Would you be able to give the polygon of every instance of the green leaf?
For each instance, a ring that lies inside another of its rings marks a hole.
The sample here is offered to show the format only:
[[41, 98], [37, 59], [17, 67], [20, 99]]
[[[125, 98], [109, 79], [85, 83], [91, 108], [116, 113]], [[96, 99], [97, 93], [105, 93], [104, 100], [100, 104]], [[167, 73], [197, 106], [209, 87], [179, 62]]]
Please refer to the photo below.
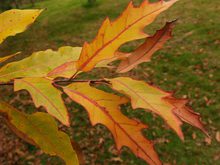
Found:
[[31, 95], [36, 106], [37, 107], [38, 107], [42, 106], [46, 108], [47, 112], [56, 118], [64, 124], [67, 125], [69, 125], [69, 118], [68, 113], [61, 96], [61, 92], [57, 89], [51, 84], [51, 80], [44, 78], [25, 78], [21, 79], [16, 79], [14, 83], [14, 90], [17, 91], [24, 89], [30, 92]]
[[16, 78], [27, 77], [46, 77], [47, 75], [50, 71], [66, 62], [69, 62], [75, 59], [77, 59], [81, 51], [81, 47], [72, 47], [66, 46], [58, 49], [58, 51], [49, 50], [36, 52], [31, 55], [31, 56], [24, 59], [20, 61], [10, 63], [4, 66], [0, 69], [0, 82], [7, 82], [11, 80]]
[[4, 114], [5, 119], [6, 117], [7, 122], [14, 126], [14, 127], [24, 134], [30, 139], [46, 153], [52, 155], [56, 155], [60, 157], [65, 161], [67, 165], [75, 165], [79, 164], [77, 156], [75, 152], [72, 147], [70, 139], [67, 134], [61, 131], [58, 131], [58, 128], [56, 123], [54, 119], [49, 115], [48, 114], [39, 112], [31, 115], [23, 113], [6, 103], [0, 100], [0, 110], [1, 114]]

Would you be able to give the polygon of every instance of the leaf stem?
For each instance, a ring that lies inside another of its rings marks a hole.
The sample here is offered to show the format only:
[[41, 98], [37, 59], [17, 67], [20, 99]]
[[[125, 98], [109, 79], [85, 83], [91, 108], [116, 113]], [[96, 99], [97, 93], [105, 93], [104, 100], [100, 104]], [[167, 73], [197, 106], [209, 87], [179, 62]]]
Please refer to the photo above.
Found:
[[76, 73], [75, 71], [75, 74], [68, 80], [70, 81], [74, 79], [75, 77], [79, 72], [78, 70]]

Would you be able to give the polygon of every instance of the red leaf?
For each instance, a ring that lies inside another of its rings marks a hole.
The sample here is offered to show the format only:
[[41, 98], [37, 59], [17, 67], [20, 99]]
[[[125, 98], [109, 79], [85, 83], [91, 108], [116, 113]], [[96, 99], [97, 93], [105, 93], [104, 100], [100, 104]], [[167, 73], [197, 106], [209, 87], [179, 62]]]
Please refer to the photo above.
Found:
[[171, 22], [168, 22], [162, 29], [157, 31], [156, 34], [146, 39], [146, 41], [139, 47], [133, 52], [127, 55], [128, 57], [123, 60], [120, 64], [117, 70], [117, 72], [122, 73], [127, 72], [134, 68], [136, 66], [141, 63], [150, 61], [153, 54], [160, 49], [161, 49], [166, 42], [167, 40], [171, 38], [171, 34], [175, 21]]

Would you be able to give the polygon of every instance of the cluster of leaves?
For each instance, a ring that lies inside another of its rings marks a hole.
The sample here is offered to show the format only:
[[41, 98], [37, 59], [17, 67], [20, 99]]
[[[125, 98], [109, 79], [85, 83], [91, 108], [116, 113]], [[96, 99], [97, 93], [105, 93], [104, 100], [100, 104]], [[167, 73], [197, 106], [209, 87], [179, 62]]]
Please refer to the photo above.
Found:
[[[152, 142], [144, 137], [142, 130], [148, 126], [134, 119], [127, 118], [120, 110], [121, 105], [130, 103], [133, 109], [141, 108], [157, 114], [163, 118], [166, 122], [176, 133], [183, 141], [184, 137], [181, 128], [182, 123], [186, 122], [198, 128], [207, 134], [200, 120], [200, 115], [195, 112], [186, 106], [187, 100], [173, 98], [172, 93], [166, 92], [156, 87], [139, 80], [135, 80], [129, 77], [119, 77], [111, 79], [107, 78], [98, 80], [80, 80], [75, 78], [80, 74], [88, 72], [97, 67], [106, 67], [110, 68], [109, 64], [119, 59], [120, 63], [115, 72], [122, 73], [128, 72], [139, 64], [145, 62], [149, 62], [153, 54], [158, 50], [162, 48], [166, 41], [170, 39], [175, 22], [168, 22], [162, 29], [157, 31], [152, 37], [143, 31], [145, 27], [153, 22], [160, 13], [166, 10], [174, 4], [177, 0], [163, 1], [151, 3], [146, 0], [138, 7], [134, 7], [132, 1], [119, 18], [112, 22], [107, 18], [103, 23], [95, 39], [90, 43], [85, 42], [82, 48], [66, 46], [60, 48], [56, 51], [50, 50], [35, 52], [30, 56], [22, 60], [6, 64], [0, 70], [0, 82], [5, 85], [10, 83], [14, 85], [14, 91], [27, 90], [30, 94], [36, 107], [43, 106], [49, 114], [40, 112], [32, 114], [26, 114], [21, 112], [0, 99], [0, 112], [5, 119], [9, 127], [20, 137], [30, 143], [38, 146], [46, 153], [59, 156], [68, 164], [79, 164], [77, 156], [71, 144], [70, 138], [63, 132], [58, 130], [55, 118], [63, 124], [69, 127], [70, 123], [67, 109], [62, 98], [62, 93], [66, 94], [74, 101], [82, 105], [88, 112], [92, 125], [101, 124], [105, 126], [111, 131], [119, 151], [124, 146], [128, 147], [137, 157], [141, 158], [150, 164], [161, 164]], [[0, 14], [0, 44], [7, 37], [24, 31], [29, 24], [33, 23], [42, 10], [10, 10]], [[140, 45], [137, 49], [129, 53], [124, 53], [119, 51], [120, 46], [127, 42], [136, 40], [145, 38], [145, 42]], [[97, 88], [100, 84], [110, 86], [117, 94], [108, 93]], [[0, 62], [2, 62], [15, 55], [0, 58]]]

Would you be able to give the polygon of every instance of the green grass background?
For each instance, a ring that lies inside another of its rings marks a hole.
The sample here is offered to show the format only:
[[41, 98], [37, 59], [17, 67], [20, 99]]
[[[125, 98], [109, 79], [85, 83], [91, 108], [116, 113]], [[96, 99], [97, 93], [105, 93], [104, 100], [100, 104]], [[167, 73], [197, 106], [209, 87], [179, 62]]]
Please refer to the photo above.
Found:
[[[151, 63], [142, 64], [132, 71], [124, 75], [152, 83], [168, 91], [174, 91], [177, 98], [187, 98], [190, 100], [189, 105], [197, 112], [201, 113], [202, 119], [206, 127], [212, 138], [212, 144], [207, 144], [205, 137], [201, 132], [186, 124], [182, 127], [185, 134], [185, 141], [183, 142], [165, 125], [162, 119], [149, 113], [142, 111], [133, 111], [129, 108], [124, 108], [123, 112], [131, 117], [137, 118], [149, 125], [149, 129], [143, 132], [150, 139], [156, 142], [156, 149], [161, 159], [164, 163], [188, 165], [195, 164], [202, 165], [200, 164], [214, 165], [220, 164], [220, 144], [216, 139], [216, 135], [220, 128], [220, 83], [220, 74], [219, 70], [220, 62], [220, 0], [181, 0], [170, 9], [161, 15], [146, 31], [152, 34], [167, 21], [178, 19], [176, 27], [173, 34], [174, 38], [166, 44], [163, 49], [155, 54]], [[56, 49], [61, 46], [65, 45], [76, 46], [82, 46], [84, 41], [91, 41], [95, 36], [97, 31], [105, 17], [109, 16], [112, 20], [119, 16], [130, 0], [99, 0], [95, 6], [91, 7], [86, 6], [86, 1], [80, 0], [46, 0], [41, 2], [37, 2], [34, 8], [44, 8], [45, 10], [34, 25], [33, 25], [25, 32], [9, 38], [0, 46], [0, 55], [4, 56], [19, 51], [23, 53], [16, 58], [21, 59], [29, 55], [33, 52], [50, 48]], [[80, 106], [73, 103], [68, 107], [72, 112], [72, 128], [63, 128], [71, 135], [73, 139], [79, 143], [85, 155], [88, 164], [111, 164], [144, 165], [145, 162], [135, 157], [128, 149], [124, 148], [118, 158], [110, 133], [102, 126], [90, 127], [87, 114]], [[113, 71], [105, 70], [95, 70], [89, 75], [83, 75], [83, 77], [94, 78], [107, 76], [112, 77], [116, 75]], [[62, 164], [55, 158], [50, 158], [45, 154], [35, 157], [40, 159], [42, 164]], [[132, 50], [139, 42], [135, 42], [124, 45], [121, 49], [127, 51]], [[20, 163], [25, 164], [29, 164], [35, 160], [26, 160], [25, 157], [20, 159]], [[36, 147], [29, 146], [30, 153], [34, 155], [37, 151]], [[142, 1], [134, 0], [135, 4], [139, 4]], [[30, 8], [31, 6], [26, 5], [22, 8]]]

